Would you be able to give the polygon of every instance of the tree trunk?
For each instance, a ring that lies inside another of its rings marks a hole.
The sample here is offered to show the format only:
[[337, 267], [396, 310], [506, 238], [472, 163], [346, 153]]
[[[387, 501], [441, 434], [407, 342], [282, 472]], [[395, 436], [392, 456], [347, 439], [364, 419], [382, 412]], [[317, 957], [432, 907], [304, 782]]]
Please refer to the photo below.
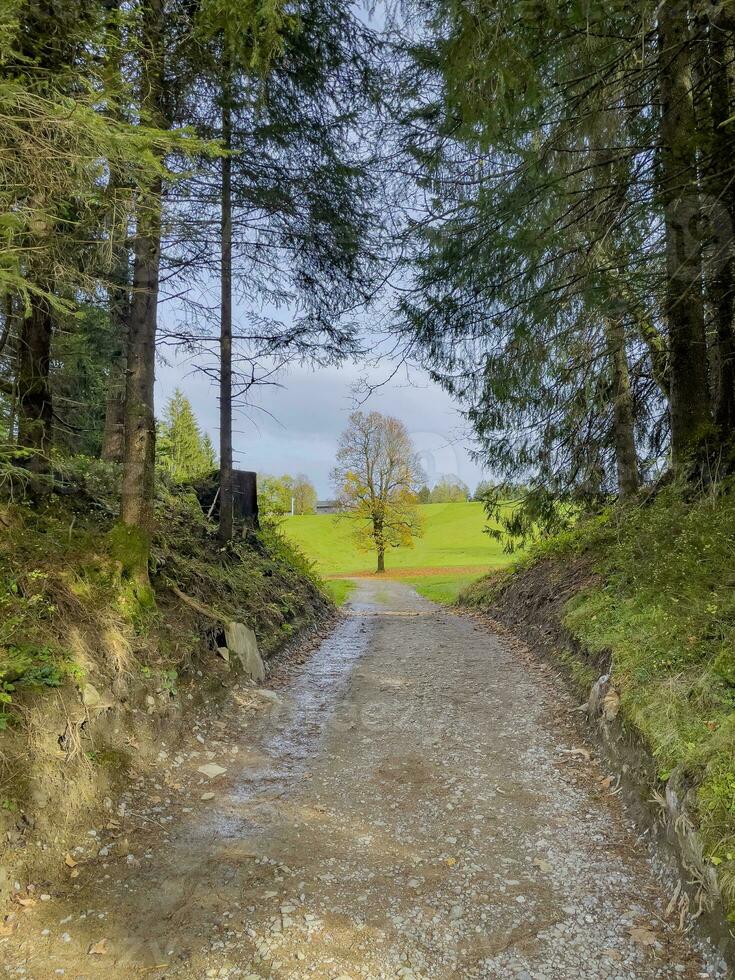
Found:
[[710, 229], [712, 258], [709, 283], [716, 328], [716, 379], [713, 387], [715, 419], [723, 441], [731, 441], [735, 435], [735, 332], [733, 320], [735, 312], [735, 262], [732, 239], [735, 226], [735, 191], [732, 168], [735, 157], [735, 139], [731, 126], [723, 125], [733, 114], [729, 95], [733, 79], [728, 77], [728, 65], [733, 55], [732, 44], [728, 42], [729, 34], [716, 21], [709, 24], [709, 68], [712, 143], [707, 184], [707, 216]]
[[30, 313], [22, 320], [18, 344], [17, 398], [18, 422], [18, 443], [20, 447], [30, 450], [32, 454], [24, 463], [32, 472], [39, 473], [47, 472], [49, 468], [48, 452], [50, 448], [53, 414], [49, 375], [51, 344], [53, 325], [53, 315], [47, 300], [34, 297]]
[[[112, 164], [107, 194], [110, 204], [109, 232], [111, 245], [110, 281], [107, 290], [111, 327], [116, 341], [107, 378], [107, 393], [101, 455], [104, 460], [120, 463], [123, 459], [124, 448], [126, 371], [126, 357], [131, 307], [130, 284], [130, 257], [126, 242], [128, 234], [128, 215], [126, 209], [119, 210], [116, 205], [118, 194], [126, 188], [124, 175]], [[110, 15], [107, 27], [110, 42], [107, 46], [107, 70], [115, 87], [122, 84], [123, 54], [119, 14], [123, 0], [107, 0], [107, 9]], [[112, 118], [122, 122], [127, 121], [124, 113], [116, 105], [111, 111]]]
[[101, 454], [104, 460], [115, 462], [122, 462], [124, 453], [126, 371], [127, 349], [131, 308], [128, 277], [128, 260], [126, 250], [124, 256], [120, 256], [113, 274], [114, 282], [108, 291], [111, 311], [111, 325], [117, 339], [118, 345], [113, 356], [107, 380], [108, 386]]
[[385, 571], [385, 563], [384, 550], [379, 549], [377, 553], [377, 572], [381, 573]]
[[[227, 155], [222, 157], [221, 169], [221, 315], [220, 338], [220, 487], [219, 538], [228, 542], [233, 536], [233, 506], [232, 483], [233, 456], [232, 437], [232, 212], [231, 189], [231, 158]], [[225, 150], [231, 150], [231, 96], [229, 70], [226, 65], [222, 97], [222, 139]]]
[[[161, 244], [161, 211], [162, 181], [158, 177], [138, 199], [132, 294], [127, 353], [124, 444], [121, 517], [127, 550], [122, 557], [126, 571], [143, 585], [148, 581], [148, 559], [154, 512], [155, 427], [154, 410], [155, 359]], [[144, 115], [156, 125], [163, 125], [163, 0], [146, 0], [142, 18], [141, 104]]]
[[639, 488], [638, 466], [634, 430], [634, 409], [625, 342], [625, 329], [621, 319], [605, 319], [605, 328], [613, 385], [613, 431], [619, 494], [621, 499], [626, 499], [636, 494]]
[[124, 452], [125, 404], [125, 391], [126, 377], [124, 364], [112, 363], [108, 377], [109, 392], [106, 401], [104, 426], [102, 438], [101, 456], [104, 461], [122, 463]]
[[660, 190], [664, 213], [666, 245], [666, 291], [664, 305], [669, 334], [670, 364], [670, 405], [672, 436], [672, 460], [675, 468], [684, 468], [701, 448], [711, 426], [707, 352], [702, 293], [701, 245], [697, 233], [700, 202], [696, 165], [697, 136], [691, 85], [690, 43], [686, 5], [676, 0], [663, 0], [659, 8], [659, 72], [662, 109], [661, 115]]
[[154, 394], [158, 291], [159, 285], [161, 214], [161, 184], [158, 180], [140, 201], [135, 246], [133, 293], [127, 355], [123, 473], [121, 515], [123, 523], [137, 528], [148, 536], [153, 529], [155, 441]]

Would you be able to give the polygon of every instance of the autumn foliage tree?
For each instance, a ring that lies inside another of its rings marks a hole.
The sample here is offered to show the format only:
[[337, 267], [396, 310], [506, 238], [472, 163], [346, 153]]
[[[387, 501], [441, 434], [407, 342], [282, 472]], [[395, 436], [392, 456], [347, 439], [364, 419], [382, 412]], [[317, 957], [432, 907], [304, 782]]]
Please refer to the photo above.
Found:
[[374, 550], [377, 557], [377, 573], [385, 571], [385, 554], [388, 547], [411, 546], [414, 538], [422, 533], [417, 494], [424, 476], [406, 427], [397, 419], [374, 412], [367, 414], [357, 411], [350, 416], [349, 425], [340, 438], [337, 462], [332, 474], [341, 512], [345, 518], [354, 522], [354, 534], [357, 545], [365, 550]]
[[258, 487], [259, 508], [262, 514], [278, 516], [289, 514], [293, 511], [295, 515], [313, 514], [316, 510], [317, 496], [315, 488], [307, 476], [299, 474], [295, 477], [285, 474], [280, 477], [265, 475], [259, 476]]

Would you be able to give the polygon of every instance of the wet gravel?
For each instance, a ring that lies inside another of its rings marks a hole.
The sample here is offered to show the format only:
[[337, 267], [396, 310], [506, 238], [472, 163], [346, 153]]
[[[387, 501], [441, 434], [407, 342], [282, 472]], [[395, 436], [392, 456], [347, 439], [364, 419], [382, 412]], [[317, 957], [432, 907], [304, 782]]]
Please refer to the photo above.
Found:
[[[346, 618], [306, 663], [278, 668], [274, 693], [239, 689], [228, 704], [193, 727], [191, 745], [172, 754], [162, 745], [159, 772], [139, 778], [126, 798], [110, 803], [110, 818], [70, 855], [82, 871], [56, 887], [50, 899], [29, 910], [12, 936], [0, 939], [5, 976], [289, 978], [517, 978], [521, 980], [643, 980], [726, 976], [724, 968], [667, 910], [673, 883], [655, 873], [651, 860], [598, 761], [582, 748], [565, 716], [573, 707], [551, 677], [529, 666], [514, 648], [473, 621], [431, 605], [400, 583], [364, 580], [355, 594]], [[223, 768], [209, 779], [201, 768]]]

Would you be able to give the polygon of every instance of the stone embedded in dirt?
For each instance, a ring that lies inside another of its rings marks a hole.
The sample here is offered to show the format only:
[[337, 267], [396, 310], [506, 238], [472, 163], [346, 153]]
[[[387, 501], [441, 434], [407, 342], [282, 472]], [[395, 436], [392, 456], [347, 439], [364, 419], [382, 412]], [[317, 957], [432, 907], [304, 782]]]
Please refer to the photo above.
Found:
[[94, 707], [101, 703], [102, 698], [100, 694], [94, 686], [90, 683], [85, 683], [81, 691], [82, 703], [87, 707]]
[[225, 768], [214, 763], [208, 763], [198, 767], [197, 771], [211, 779], [223, 774], [227, 771]]
[[258, 648], [257, 639], [253, 630], [241, 623], [231, 622], [225, 626], [225, 634], [227, 649], [238, 658], [243, 670], [247, 675], [261, 682], [265, 677], [265, 668]]
[[249, 692], [264, 700], [268, 701], [275, 705], [281, 704], [281, 698], [273, 691], [263, 688], [251, 688]]
[[200, 799], [205, 802], [214, 799], [215, 794], [212, 792], [206, 792], [202, 794], [201, 795]]

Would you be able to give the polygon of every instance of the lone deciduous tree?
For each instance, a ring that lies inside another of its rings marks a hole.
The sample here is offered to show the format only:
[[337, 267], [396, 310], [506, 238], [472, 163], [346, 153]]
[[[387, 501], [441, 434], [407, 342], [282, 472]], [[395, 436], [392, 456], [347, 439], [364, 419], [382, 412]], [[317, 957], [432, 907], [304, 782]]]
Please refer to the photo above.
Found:
[[418, 459], [404, 424], [397, 419], [374, 412], [369, 413], [355, 412], [350, 416], [349, 425], [340, 438], [337, 462], [332, 474], [341, 512], [355, 523], [355, 537], [358, 547], [377, 552], [377, 573], [385, 571], [385, 554], [387, 547], [411, 546], [414, 537], [423, 533], [418, 508], [417, 491], [424, 478]]

